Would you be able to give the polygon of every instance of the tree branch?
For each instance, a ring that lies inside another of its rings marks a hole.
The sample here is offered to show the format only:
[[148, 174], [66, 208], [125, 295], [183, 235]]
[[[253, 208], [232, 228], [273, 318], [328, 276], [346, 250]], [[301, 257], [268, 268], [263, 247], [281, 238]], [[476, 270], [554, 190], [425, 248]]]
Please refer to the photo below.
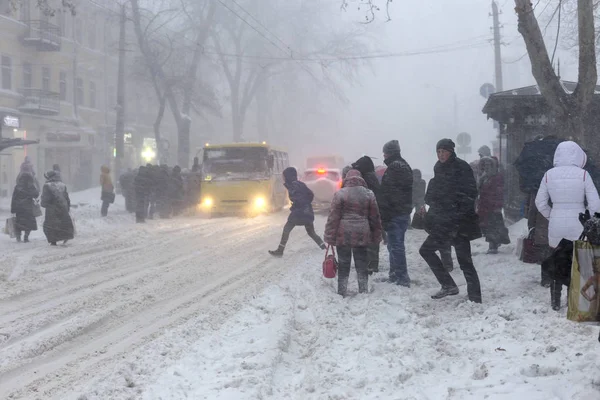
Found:
[[565, 116], [568, 112], [569, 98], [552, 66], [544, 41], [542, 33], [533, 11], [533, 7], [530, 0], [515, 0], [515, 10], [518, 16], [518, 29], [524, 39], [532, 67], [532, 73], [539, 87], [541, 93], [552, 109], [560, 116]]

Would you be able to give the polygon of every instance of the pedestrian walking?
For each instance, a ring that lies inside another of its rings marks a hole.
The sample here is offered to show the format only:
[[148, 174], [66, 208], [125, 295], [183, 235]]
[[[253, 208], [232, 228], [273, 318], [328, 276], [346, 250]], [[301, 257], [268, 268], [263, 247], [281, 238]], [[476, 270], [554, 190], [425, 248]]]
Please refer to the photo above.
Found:
[[[554, 167], [545, 173], [541, 180], [535, 200], [536, 206], [542, 216], [549, 221], [548, 230], [548, 241], [550, 248], [555, 249], [563, 238], [572, 241], [577, 240], [581, 235], [583, 228], [579, 220], [579, 214], [585, 211], [587, 201], [587, 207], [591, 215], [600, 211], [600, 199], [596, 188], [588, 172], [583, 169], [587, 161], [587, 156], [577, 143], [570, 141], [566, 141], [559, 144], [556, 149], [553, 162]], [[560, 310], [562, 283], [554, 280], [551, 284], [551, 305], [554, 310]]]
[[504, 178], [502, 173], [500, 173], [498, 161], [492, 157], [482, 157], [480, 163], [481, 173], [478, 184], [479, 192], [479, 196], [477, 204], [477, 213], [479, 217], [480, 225], [483, 234], [489, 244], [488, 254], [497, 254], [499, 246], [503, 244], [510, 244], [510, 240], [508, 230], [505, 226], [502, 212], [504, 201]]
[[384, 163], [388, 166], [382, 178], [379, 202], [380, 213], [383, 227], [387, 234], [387, 244], [390, 262], [389, 282], [406, 287], [410, 287], [410, 279], [407, 266], [405, 247], [405, 234], [410, 223], [410, 216], [413, 206], [412, 192], [413, 188], [413, 176], [411, 166], [402, 158], [400, 146], [398, 140], [392, 140], [383, 146]]
[[101, 215], [103, 217], [107, 217], [108, 213], [109, 205], [114, 203], [115, 197], [114, 185], [113, 185], [111, 176], [110, 175], [110, 168], [107, 166], [102, 166], [101, 169], [100, 181], [101, 189], [101, 202], [102, 200]]
[[48, 241], [52, 246], [56, 246], [58, 241], [62, 241], [66, 244], [67, 241], [74, 238], [74, 226], [70, 214], [70, 200], [66, 186], [61, 179], [60, 172], [53, 170], [45, 173], [46, 182], [43, 187], [41, 199], [41, 207], [46, 209], [43, 227], [44, 233]]
[[304, 226], [308, 235], [313, 239], [321, 249], [325, 250], [325, 245], [322, 239], [316, 234], [314, 226], [314, 213], [312, 203], [314, 196], [313, 192], [302, 182], [298, 181], [297, 170], [292, 167], [288, 167], [283, 171], [284, 185], [288, 191], [289, 198], [292, 204], [287, 222], [284, 227], [280, 243], [277, 250], [270, 250], [269, 253], [276, 257], [282, 257], [291, 232], [297, 226]]
[[38, 230], [36, 218], [34, 214], [35, 201], [39, 196], [39, 189], [35, 186], [34, 176], [28, 172], [20, 172], [18, 180], [13, 192], [11, 204], [11, 213], [15, 215], [15, 233], [17, 242], [21, 242], [21, 233], [24, 233], [23, 241], [26, 243], [29, 242], [30, 232]]
[[359, 293], [368, 293], [368, 278], [369, 248], [380, 243], [382, 238], [381, 233], [382, 229], [377, 201], [374, 193], [368, 189], [366, 181], [361, 177], [361, 173], [356, 170], [350, 170], [347, 175], [343, 187], [334, 196], [325, 229], [325, 243], [337, 247], [338, 259], [338, 294], [346, 297], [352, 258], [353, 256], [358, 279]]
[[432, 296], [433, 299], [439, 299], [460, 293], [458, 287], [438, 256], [435, 252], [450, 245], [454, 246], [458, 262], [467, 282], [467, 288], [468, 300], [481, 304], [482, 300], [479, 278], [472, 260], [470, 241], [482, 237], [475, 208], [475, 203], [477, 196], [477, 187], [470, 165], [457, 157], [454, 150], [455, 146], [451, 139], [443, 139], [438, 142], [436, 147], [438, 160], [434, 168], [434, 178], [430, 181], [425, 198], [425, 202], [429, 207], [425, 220], [426, 231], [429, 235], [420, 249], [420, 253], [431, 269], [441, 286], [441, 290]]

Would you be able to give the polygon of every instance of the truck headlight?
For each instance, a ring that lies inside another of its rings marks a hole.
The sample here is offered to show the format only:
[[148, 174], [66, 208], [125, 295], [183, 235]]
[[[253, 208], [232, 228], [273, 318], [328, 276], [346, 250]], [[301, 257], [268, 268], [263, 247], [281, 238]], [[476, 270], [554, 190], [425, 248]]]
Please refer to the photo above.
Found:
[[212, 207], [214, 203], [212, 198], [208, 197], [207, 197], [203, 199], [202, 206], [206, 208], [208, 208]]
[[263, 197], [257, 197], [254, 202], [254, 204], [255, 208], [259, 208], [260, 209], [264, 208], [267, 204], [266, 199]]

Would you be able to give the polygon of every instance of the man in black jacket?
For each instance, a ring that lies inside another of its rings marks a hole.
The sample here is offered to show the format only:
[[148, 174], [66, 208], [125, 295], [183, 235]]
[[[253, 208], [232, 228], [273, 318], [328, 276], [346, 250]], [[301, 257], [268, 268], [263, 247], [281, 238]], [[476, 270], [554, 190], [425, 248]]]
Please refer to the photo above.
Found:
[[420, 249], [420, 254], [428, 264], [442, 287], [440, 291], [432, 296], [433, 299], [439, 299], [460, 293], [458, 287], [438, 256], [435, 252], [451, 245], [455, 247], [458, 262], [466, 278], [468, 296], [469, 300], [478, 303], [482, 302], [479, 278], [472, 261], [470, 241], [481, 237], [478, 218], [475, 209], [475, 202], [478, 192], [472, 170], [468, 163], [458, 158], [454, 151], [455, 144], [449, 139], [441, 139], [437, 145], [438, 161], [434, 168], [434, 178], [430, 181], [424, 201], [430, 206], [425, 221], [426, 230], [429, 235]]
[[393, 140], [382, 146], [387, 169], [383, 176], [378, 201], [383, 228], [387, 233], [390, 264], [389, 282], [410, 288], [410, 278], [408, 274], [404, 241], [406, 231], [410, 223], [410, 216], [413, 206], [412, 192], [413, 188], [413, 176], [411, 167], [401, 156], [400, 146], [398, 140]]
[[[358, 170], [367, 184], [368, 189], [373, 192], [379, 205], [380, 191], [380, 184], [375, 172], [375, 167], [371, 158], [367, 156], [363, 156], [352, 165], [352, 168]], [[368, 260], [368, 264], [367, 269], [369, 273], [379, 272], [379, 261], [380, 243], [369, 245], [367, 250]]]

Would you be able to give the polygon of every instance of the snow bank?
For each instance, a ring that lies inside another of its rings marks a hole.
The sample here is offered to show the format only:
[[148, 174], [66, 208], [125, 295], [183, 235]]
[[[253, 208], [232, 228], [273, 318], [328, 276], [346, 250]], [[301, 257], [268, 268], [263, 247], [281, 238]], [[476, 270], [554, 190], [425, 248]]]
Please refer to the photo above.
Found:
[[[458, 266], [452, 274], [461, 290], [460, 296], [434, 301], [429, 296], [439, 288], [435, 278], [417, 252], [425, 237], [422, 231], [409, 231], [407, 238], [407, 253], [413, 286], [407, 289], [379, 282], [387, 273], [381, 272], [371, 280], [372, 294], [358, 295], [354, 276], [350, 280], [351, 296], [343, 300], [335, 292], [336, 281], [321, 278], [320, 264], [322, 255], [318, 254], [291, 268], [289, 275], [280, 285], [272, 287], [217, 332], [194, 345], [187, 356], [169, 370], [143, 394], [145, 399], [267, 399], [503, 399], [600, 399], [600, 361], [596, 327], [566, 321], [565, 294], [563, 290], [563, 309], [557, 313], [550, 309], [548, 289], [539, 286], [540, 266], [520, 263], [513, 254], [514, 245], [504, 246], [498, 255], [486, 255], [487, 245], [482, 239], [473, 243], [474, 261], [481, 277], [484, 305], [466, 302], [465, 281]], [[521, 223], [511, 228], [514, 242], [523, 229]], [[388, 265], [386, 251], [382, 251], [382, 266]]]

